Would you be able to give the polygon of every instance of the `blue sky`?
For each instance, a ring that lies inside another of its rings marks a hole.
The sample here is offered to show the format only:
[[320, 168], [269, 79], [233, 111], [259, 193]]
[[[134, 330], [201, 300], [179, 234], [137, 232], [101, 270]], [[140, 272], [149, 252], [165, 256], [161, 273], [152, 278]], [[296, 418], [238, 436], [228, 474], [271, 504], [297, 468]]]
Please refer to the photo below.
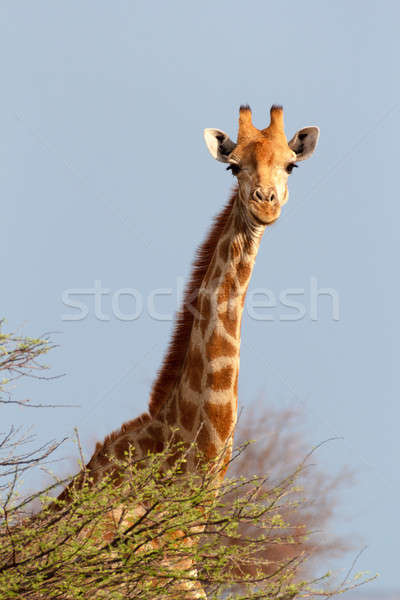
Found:
[[[235, 136], [239, 104], [250, 103], [256, 125], [265, 127], [270, 104], [283, 103], [288, 137], [301, 127], [316, 123], [322, 130], [316, 155], [296, 170], [290, 180], [291, 197], [279, 222], [265, 234], [249, 290], [269, 289], [277, 299], [282, 291], [300, 289], [306, 315], [300, 320], [281, 320], [291, 310], [280, 305], [268, 311], [269, 320], [244, 317], [240, 386], [240, 404], [246, 408], [262, 393], [265, 404], [300, 407], [305, 411], [311, 446], [334, 436], [344, 438], [321, 448], [318, 462], [332, 474], [347, 464], [358, 472], [356, 485], [342, 496], [347, 520], [336, 521], [337, 531], [351, 532], [368, 546], [357, 567], [382, 573], [374, 589], [382, 591], [397, 588], [399, 468], [398, 338], [400, 321], [398, 305], [399, 206], [397, 192], [399, 111], [398, 42], [399, 3], [392, 1], [278, 3], [266, 1], [204, 3], [103, 1], [64, 2], [3, 0], [0, 7], [0, 53], [2, 84], [0, 100], [1, 277], [0, 314], [6, 316], [9, 329], [21, 326], [27, 335], [53, 331], [60, 346], [49, 358], [54, 373], [66, 372], [66, 377], [50, 384], [31, 384], [16, 389], [16, 397], [32, 396], [35, 400], [79, 404], [79, 408], [42, 411], [3, 408], [2, 421], [34, 425], [40, 440], [69, 435], [76, 424], [88, 445], [146, 408], [149, 390], [169, 337], [171, 321], [152, 318], [148, 303], [155, 288], [165, 291], [155, 299], [157, 312], [165, 316], [175, 309], [177, 290], [189, 271], [194, 249], [228, 196], [233, 178], [207, 154], [202, 135], [204, 127], [218, 127]], [[78, 313], [62, 301], [71, 290], [94, 288], [96, 281], [109, 292], [102, 297], [103, 320], [96, 317], [93, 296], [81, 296], [89, 308], [85, 320], [67, 321], [64, 316]], [[321, 288], [331, 288], [339, 299], [339, 320], [332, 319], [331, 297], [318, 298], [318, 320], [311, 319], [311, 281]], [[123, 315], [144, 306], [138, 319], [120, 320], [113, 310], [113, 297]]]

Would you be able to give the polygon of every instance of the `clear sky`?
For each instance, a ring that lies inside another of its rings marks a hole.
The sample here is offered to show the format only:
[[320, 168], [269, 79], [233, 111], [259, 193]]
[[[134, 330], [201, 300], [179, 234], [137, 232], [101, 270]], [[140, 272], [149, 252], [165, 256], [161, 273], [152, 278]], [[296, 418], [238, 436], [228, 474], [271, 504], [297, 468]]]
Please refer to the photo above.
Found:
[[[168, 341], [177, 291], [188, 272], [194, 249], [230, 192], [233, 177], [209, 156], [203, 141], [203, 127], [219, 127], [235, 137], [239, 104], [250, 103], [257, 126], [266, 126], [270, 104], [283, 103], [288, 137], [300, 127], [316, 123], [322, 130], [316, 155], [296, 169], [290, 180], [291, 196], [280, 221], [265, 234], [249, 290], [267, 290], [278, 306], [268, 309], [251, 306], [244, 316], [240, 390], [240, 405], [246, 407], [262, 394], [264, 403], [304, 408], [311, 446], [335, 435], [344, 438], [322, 447], [318, 461], [331, 473], [347, 464], [358, 472], [357, 482], [342, 498], [348, 520], [337, 522], [338, 531], [350, 532], [368, 546], [357, 566], [382, 574], [374, 589], [384, 592], [398, 588], [399, 421], [399, 228], [400, 208], [397, 189], [400, 98], [398, 25], [400, 14], [398, 1], [357, 0], [285, 2], [270, 1], [170, 2], [1, 0], [0, 9], [0, 188], [1, 192], [0, 281], [0, 314], [8, 319], [8, 330], [20, 326], [27, 335], [53, 331], [60, 346], [49, 358], [55, 373], [67, 373], [57, 382], [17, 388], [17, 398], [29, 393], [35, 400], [81, 405], [76, 409], [38, 410], [2, 408], [1, 423], [33, 424], [40, 440], [69, 435], [76, 424], [84, 440], [99, 439], [146, 408], [150, 386]], [[289, 297], [304, 304], [304, 318], [288, 321], [284, 315], [300, 314], [279, 302], [279, 293], [305, 291]], [[82, 320], [65, 320], [81, 310], [65, 305], [66, 297], [86, 303], [89, 314]], [[318, 296], [316, 315], [312, 287], [330, 288], [332, 296]], [[75, 294], [97, 285], [110, 291], [99, 296]], [[333, 296], [338, 303], [338, 316], [332, 313]]]

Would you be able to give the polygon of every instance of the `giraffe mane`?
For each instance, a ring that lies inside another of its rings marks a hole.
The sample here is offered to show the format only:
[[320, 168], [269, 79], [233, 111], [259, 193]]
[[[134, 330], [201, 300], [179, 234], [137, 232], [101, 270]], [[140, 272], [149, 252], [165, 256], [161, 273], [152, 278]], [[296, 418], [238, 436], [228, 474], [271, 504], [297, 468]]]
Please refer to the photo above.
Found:
[[217, 244], [229, 217], [237, 192], [237, 187], [233, 192], [228, 202], [222, 210], [216, 217], [204, 241], [198, 248], [193, 262], [191, 275], [186, 285], [182, 306], [176, 315], [174, 328], [168, 348], [162, 364], [152, 388], [149, 405], [149, 413], [154, 417], [158, 412], [166, 399], [169, 389], [176, 381], [185, 359], [189, 344], [194, 317], [188, 306], [193, 305], [196, 300], [196, 295], [206, 274]]

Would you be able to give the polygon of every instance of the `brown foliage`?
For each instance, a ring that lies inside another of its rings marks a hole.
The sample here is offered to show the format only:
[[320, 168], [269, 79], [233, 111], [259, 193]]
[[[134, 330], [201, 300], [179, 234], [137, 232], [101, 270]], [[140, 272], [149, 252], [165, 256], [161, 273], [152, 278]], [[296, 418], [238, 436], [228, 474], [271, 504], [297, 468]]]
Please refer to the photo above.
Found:
[[[289, 525], [283, 537], [281, 528], [277, 530], [279, 536], [259, 558], [271, 560], [271, 571], [278, 565], [302, 554], [312, 558], [304, 563], [308, 571], [302, 575], [311, 575], [310, 571], [321, 564], [324, 559], [342, 555], [352, 548], [350, 540], [337, 537], [328, 530], [337, 509], [340, 490], [351, 483], [354, 474], [344, 468], [336, 477], [328, 474], [315, 464], [319, 452], [314, 452], [305, 461], [305, 465], [300, 474], [301, 490], [297, 491], [299, 504], [292, 509], [285, 508], [281, 514], [284, 521]], [[290, 476], [311, 451], [304, 432], [303, 415], [293, 409], [278, 410], [271, 407], [261, 407], [253, 405], [239, 420], [235, 438], [235, 444], [240, 444], [250, 440], [255, 440], [231, 465], [227, 476], [235, 477], [267, 474], [272, 486]], [[242, 527], [241, 533], [244, 539], [254, 534], [252, 526]], [[255, 564], [253, 568], [245, 567], [250, 574], [258, 568]], [[296, 498], [292, 498], [292, 502], [296, 502]]]

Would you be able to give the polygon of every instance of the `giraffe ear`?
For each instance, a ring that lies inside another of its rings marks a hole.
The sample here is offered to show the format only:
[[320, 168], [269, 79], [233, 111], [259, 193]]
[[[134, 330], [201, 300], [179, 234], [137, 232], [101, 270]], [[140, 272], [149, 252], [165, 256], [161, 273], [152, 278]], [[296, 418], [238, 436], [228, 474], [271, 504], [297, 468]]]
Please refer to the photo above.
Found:
[[310, 157], [313, 153], [316, 147], [318, 141], [319, 135], [319, 128], [315, 126], [309, 126], [298, 131], [289, 142], [288, 145], [297, 155], [296, 160], [301, 161], [306, 159]]
[[212, 157], [217, 160], [224, 163], [228, 162], [228, 158], [231, 153], [236, 145], [229, 137], [226, 133], [221, 130], [209, 128], [204, 130], [204, 138], [208, 149]]

